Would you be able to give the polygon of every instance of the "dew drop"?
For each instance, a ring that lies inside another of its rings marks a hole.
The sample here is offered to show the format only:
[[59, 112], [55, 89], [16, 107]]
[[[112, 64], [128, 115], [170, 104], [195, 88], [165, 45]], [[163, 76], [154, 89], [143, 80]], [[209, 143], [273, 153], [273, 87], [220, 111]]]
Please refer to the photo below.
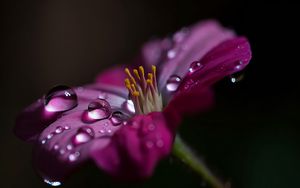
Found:
[[59, 134], [63, 132], [64, 130], [65, 129], [60, 126], [58, 126], [55, 131], [56, 134]]
[[179, 42], [183, 41], [183, 40], [186, 36], [188, 33], [188, 29], [186, 28], [182, 28], [181, 30], [177, 32], [173, 35], [173, 39], [174, 41], [179, 43]]
[[170, 77], [167, 82], [166, 86], [167, 90], [171, 92], [176, 91], [181, 81], [181, 78], [179, 76], [175, 75], [174, 75]]
[[155, 130], [156, 127], [155, 126], [153, 123], [150, 123], [148, 126], [148, 130], [151, 131]]
[[233, 83], [237, 83], [243, 80], [244, 78], [244, 74], [240, 72], [233, 74], [229, 77], [231, 82]]
[[171, 59], [175, 58], [176, 54], [176, 52], [173, 48], [171, 51], [170, 49], [167, 53], [167, 57], [170, 59]]
[[60, 186], [61, 184], [61, 182], [57, 181], [52, 181], [45, 179], [44, 178], [44, 182], [52, 186]]
[[189, 74], [191, 74], [201, 69], [202, 67], [203, 69], [203, 65], [198, 61], [193, 61], [195, 62], [192, 62], [189, 68]]
[[125, 109], [131, 113], [135, 113], [135, 111], [134, 104], [132, 100], [126, 100], [123, 105]]
[[106, 100], [102, 99], [97, 99], [93, 101], [88, 105], [88, 109], [87, 114], [84, 114], [84, 118], [83, 119], [88, 122], [92, 123], [92, 122], [104, 119], [106, 119], [110, 116], [111, 112], [110, 106], [108, 102]]
[[106, 99], [107, 99], [107, 94], [103, 92], [101, 92], [98, 96], [98, 98], [103, 100]]
[[113, 113], [111, 119], [112, 124], [115, 126], [120, 125], [126, 118], [126, 117], [122, 112], [118, 111], [117, 111]]
[[55, 144], [53, 148], [54, 150], [58, 150], [59, 149], [59, 145], [57, 144]]
[[70, 151], [71, 150], [73, 149], [73, 146], [70, 144], [69, 143], [66, 147], [66, 149]]
[[44, 101], [45, 109], [50, 112], [60, 112], [69, 110], [77, 106], [78, 102], [77, 100], [77, 96], [74, 90], [71, 88], [67, 86], [64, 86], [60, 85], [53, 88], [46, 94]]
[[43, 144], [47, 143], [46, 142], [46, 139], [44, 139], [40, 142]]
[[72, 162], [76, 161], [80, 155], [80, 152], [76, 151], [78, 152], [71, 153], [68, 157], [69, 161]]
[[51, 133], [47, 135], [47, 138], [48, 140], [52, 138], [54, 135], [55, 134]]
[[70, 128], [70, 126], [65, 126], [64, 128], [65, 130], [69, 130]]
[[74, 136], [72, 140], [72, 143], [76, 146], [87, 142], [93, 139], [95, 134], [93, 129], [87, 126], [83, 127], [81, 127]]

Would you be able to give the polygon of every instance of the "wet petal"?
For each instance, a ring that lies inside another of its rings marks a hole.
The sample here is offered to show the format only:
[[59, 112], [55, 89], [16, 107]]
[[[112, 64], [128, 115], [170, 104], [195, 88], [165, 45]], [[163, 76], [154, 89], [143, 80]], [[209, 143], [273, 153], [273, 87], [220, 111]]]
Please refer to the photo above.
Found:
[[41, 134], [34, 151], [34, 165], [40, 175], [48, 181], [63, 181], [70, 173], [78, 168], [82, 164], [90, 159], [90, 151], [96, 148], [100, 149], [104, 148], [109, 143], [111, 136], [123, 125], [115, 126], [109, 117], [108, 118], [88, 124], [82, 122], [82, 111], [78, 111], [66, 115], [56, 121], [47, 127]]
[[233, 38], [235, 39], [228, 40], [222, 43], [213, 49], [209, 52], [201, 59], [199, 61], [202, 67], [197, 70], [187, 74], [181, 84], [178, 93], [185, 92], [189, 92], [189, 90], [197, 89], [201, 89], [210, 86], [224, 77], [240, 71], [246, 67], [250, 61], [251, 57], [251, 52], [250, 45], [247, 39], [243, 37]]
[[158, 161], [169, 154], [171, 150], [174, 137], [174, 133], [170, 130], [162, 113], [154, 112], [147, 115], [139, 115], [134, 117], [123, 127], [113, 136], [111, 141], [107, 147], [103, 149], [95, 150], [92, 154], [92, 156], [98, 166], [106, 171], [110, 174], [119, 178], [130, 179], [143, 178], [151, 176]]
[[85, 111], [91, 101], [98, 98], [107, 100], [113, 109], [118, 109], [122, 107], [126, 113], [131, 114], [133, 113], [123, 108], [123, 107], [126, 102], [127, 95], [127, 91], [112, 86], [112, 87], [101, 86], [101, 84], [95, 84], [82, 87], [74, 88], [77, 96], [78, 104], [76, 107], [69, 110], [58, 112], [49, 111], [45, 108], [44, 101], [45, 96], [38, 100], [21, 112], [17, 118], [16, 123], [14, 130], [15, 134], [20, 138], [26, 141], [35, 141], [43, 130], [54, 122], [61, 117], [76, 111]]
[[160, 68], [161, 70], [160, 74], [159, 81], [160, 88], [164, 89], [163, 87], [165, 86], [167, 81], [171, 75], [176, 75], [182, 77], [187, 73], [191, 62], [200, 59], [210, 50], [222, 42], [229, 39], [234, 37], [235, 35], [233, 31], [226, 29], [221, 26], [215, 21], [209, 20], [210, 21], [201, 22], [189, 28], [184, 29], [178, 32], [173, 35], [173, 39], [174, 43], [172, 47], [167, 53], [167, 57], [164, 61]]

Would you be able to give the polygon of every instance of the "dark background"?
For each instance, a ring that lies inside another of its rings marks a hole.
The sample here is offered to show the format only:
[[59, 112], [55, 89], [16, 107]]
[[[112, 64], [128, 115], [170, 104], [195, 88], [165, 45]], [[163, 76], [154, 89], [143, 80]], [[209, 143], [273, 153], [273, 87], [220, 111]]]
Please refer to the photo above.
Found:
[[[299, 5], [287, 1], [267, 3], [263, 1], [213, 0], [200, 1], [192, 0], [169, 0], [165, 1], [151, 0], [144, 1], [138, 0], [76, 1], [57, 0], [13, 1], [2, 1], [2, 33], [1, 80], [0, 169], [1, 187], [47, 187], [31, 168], [31, 146], [18, 140], [12, 133], [15, 117], [18, 112], [56, 84], [81, 85], [92, 81], [97, 73], [114, 64], [128, 62], [134, 57], [142, 43], [154, 36], [163, 36], [205, 18], [217, 18], [223, 25], [235, 29], [238, 33], [248, 37], [252, 46], [253, 60], [244, 73], [245, 77], [242, 82], [233, 85], [228, 78], [216, 85], [216, 95], [217, 105], [213, 111], [185, 120], [180, 131], [182, 136], [209, 165], [218, 176], [232, 182], [232, 187], [259, 188], [299, 187], [300, 170], [299, 132], [298, 128], [300, 111], [299, 88], [299, 32], [296, 28], [299, 24]], [[132, 184], [116, 184], [102, 175], [96, 167], [88, 165], [74, 175], [64, 185], [68, 187], [189, 187], [206, 187], [198, 176], [177, 161], [167, 159], [159, 165], [153, 177], [144, 183]]]

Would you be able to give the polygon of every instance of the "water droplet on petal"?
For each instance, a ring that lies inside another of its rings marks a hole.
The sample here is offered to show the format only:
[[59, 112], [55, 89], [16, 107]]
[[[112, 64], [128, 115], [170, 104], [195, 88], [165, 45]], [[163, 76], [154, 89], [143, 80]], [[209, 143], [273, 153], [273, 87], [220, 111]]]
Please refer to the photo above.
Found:
[[153, 123], [150, 123], [148, 126], [148, 130], [151, 131], [155, 130], [156, 127], [155, 126]]
[[171, 92], [176, 91], [179, 85], [180, 85], [181, 79], [179, 76], [175, 75], [174, 75], [170, 77], [167, 82], [166, 86], [167, 90]]
[[70, 128], [70, 126], [65, 126], [64, 128], [65, 130], [69, 130]]
[[47, 143], [46, 142], [46, 139], [44, 139], [40, 142], [43, 144]]
[[239, 70], [243, 67], [241, 66], [245, 63], [242, 61], [237, 61], [236, 64], [235, 69], [237, 70]]
[[97, 99], [93, 101], [88, 105], [88, 109], [87, 114], [84, 114], [84, 118], [83, 119], [88, 122], [94, 122], [99, 120], [106, 119], [110, 116], [111, 112], [110, 106], [108, 102], [105, 100], [101, 99]]
[[183, 41], [183, 40], [186, 36], [188, 33], [188, 29], [186, 28], [182, 28], [181, 30], [177, 32], [173, 35], [173, 39], [174, 41], [179, 43], [179, 42]]
[[132, 100], [126, 100], [123, 105], [125, 109], [131, 113], [135, 113], [135, 108]]
[[47, 138], [48, 140], [52, 138], [54, 135], [55, 134], [51, 133], [47, 135]]
[[59, 149], [59, 145], [57, 144], [55, 144], [53, 148], [54, 150], [58, 150]]
[[72, 143], [76, 146], [87, 142], [93, 139], [95, 134], [93, 129], [87, 126], [83, 127], [81, 127], [74, 136], [72, 140]]
[[57, 181], [52, 181], [45, 179], [44, 178], [44, 182], [52, 186], [60, 186], [61, 184], [61, 182]]
[[177, 54], [175, 50], [173, 48], [171, 51], [170, 49], [167, 53], [167, 57], [170, 59], [171, 59], [175, 58], [176, 54]]
[[63, 132], [64, 130], [65, 129], [60, 126], [58, 126], [55, 131], [56, 134], [59, 134]]
[[65, 150], [64, 149], [60, 149], [59, 153], [62, 155], [65, 154]]
[[71, 153], [68, 157], [69, 161], [72, 162], [76, 161], [80, 155], [80, 152], [76, 151], [78, 152]]
[[98, 98], [103, 100], [106, 99], [107, 99], [107, 94], [103, 92], [101, 92], [98, 96]]
[[111, 119], [112, 124], [115, 126], [119, 125], [126, 119], [127, 119], [125, 115], [121, 112], [119, 111], [117, 111], [113, 113]]
[[78, 101], [77, 100], [77, 96], [74, 90], [71, 88], [67, 86], [56, 86], [49, 91], [45, 97], [44, 103], [45, 105], [45, 109], [50, 112], [60, 112], [69, 110], [77, 106]]
[[73, 149], [73, 146], [70, 144], [69, 143], [66, 147], [66, 149], [70, 151], [71, 150]]
[[198, 61], [193, 61], [195, 62], [192, 62], [189, 68], [189, 74], [191, 74], [201, 69], [202, 67], [203, 69], [203, 65]]

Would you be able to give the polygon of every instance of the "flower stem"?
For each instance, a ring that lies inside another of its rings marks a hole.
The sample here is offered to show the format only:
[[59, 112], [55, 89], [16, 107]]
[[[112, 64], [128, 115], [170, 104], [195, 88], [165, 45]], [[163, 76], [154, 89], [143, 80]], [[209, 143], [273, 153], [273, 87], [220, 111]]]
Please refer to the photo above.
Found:
[[173, 148], [172, 153], [178, 158], [185, 164], [195, 171], [198, 174], [209, 184], [214, 188], [225, 188], [226, 186], [222, 184], [220, 180], [215, 176], [212, 173], [208, 168], [192, 151], [182, 140], [179, 135], [176, 135], [175, 142]]

